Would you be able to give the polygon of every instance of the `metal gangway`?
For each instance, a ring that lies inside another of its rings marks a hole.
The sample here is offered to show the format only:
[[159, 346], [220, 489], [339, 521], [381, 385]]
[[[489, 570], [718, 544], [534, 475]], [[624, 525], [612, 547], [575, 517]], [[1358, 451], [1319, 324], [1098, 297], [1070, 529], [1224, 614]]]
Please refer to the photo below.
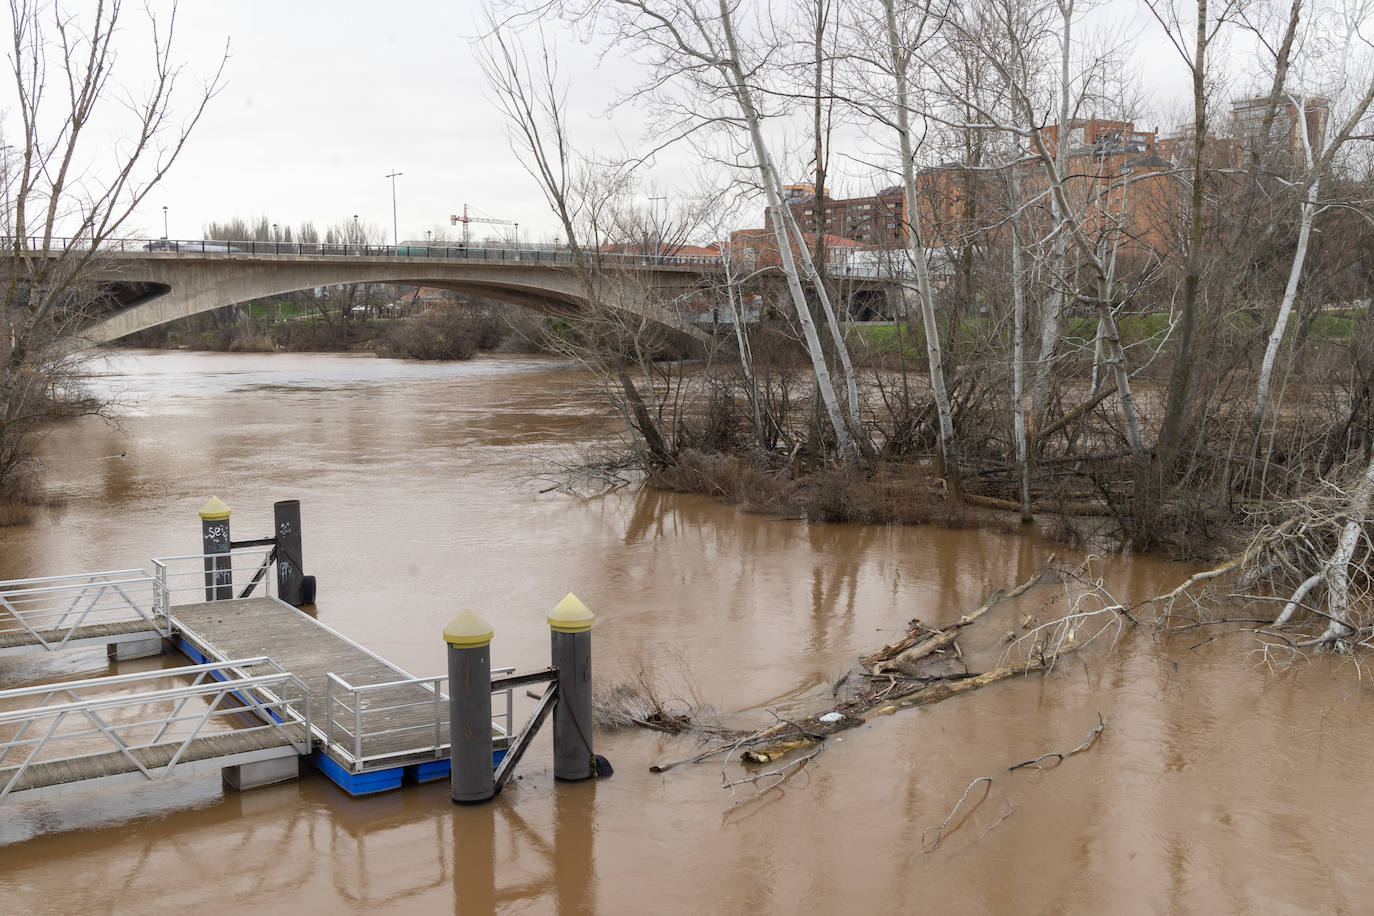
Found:
[[142, 570], [116, 570], [100, 572], [15, 580], [0, 582], [0, 656], [40, 649], [52, 651], [94, 645], [110, 645], [169, 637], [169, 621], [158, 599], [155, 578]]
[[[40, 649], [51, 651], [100, 645], [115, 647], [125, 643], [146, 643], [172, 637], [172, 624], [169, 613], [174, 601], [203, 601], [210, 597], [245, 597], [272, 594], [272, 581], [268, 571], [275, 552], [257, 546], [208, 557], [202, 555], [153, 559], [154, 573], [133, 569], [0, 581], [0, 657]], [[212, 582], [237, 581], [237, 590], [222, 587], [211, 595], [201, 584], [207, 575]], [[195, 573], [185, 564], [193, 561]]]
[[179, 774], [238, 767], [309, 754], [312, 748], [311, 697], [305, 683], [264, 656], [0, 691], [0, 800], [44, 798], [96, 784], [158, 781]]

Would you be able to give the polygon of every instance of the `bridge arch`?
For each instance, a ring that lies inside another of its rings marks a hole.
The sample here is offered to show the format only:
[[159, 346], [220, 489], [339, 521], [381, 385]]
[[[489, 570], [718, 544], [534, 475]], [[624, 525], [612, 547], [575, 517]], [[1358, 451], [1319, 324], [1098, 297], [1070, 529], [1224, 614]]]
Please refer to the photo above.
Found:
[[[583, 286], [570, 264], [516, 258], [496, 260], [436, 259], [403, 257], [154, 253], [111, 255], [110, 285], [128, 296], [119, 308], [88, 328], [85, 336], [93, 343], [107, 342], [128, 334], [223, 307], [305, 289], [357, 283], [391, 283], [448, 289], [508, 301], [553, 315], [575, 314], [588, 306]], [[642, 313], [675, 330], [699, 337], [701, 333], [679, 316], [609, 284], [598, 300], [613, 307]], [[668, 297], [702, 285], [704, 269], [661, 269], [656, 266], [638, 270], [642, 282]]]

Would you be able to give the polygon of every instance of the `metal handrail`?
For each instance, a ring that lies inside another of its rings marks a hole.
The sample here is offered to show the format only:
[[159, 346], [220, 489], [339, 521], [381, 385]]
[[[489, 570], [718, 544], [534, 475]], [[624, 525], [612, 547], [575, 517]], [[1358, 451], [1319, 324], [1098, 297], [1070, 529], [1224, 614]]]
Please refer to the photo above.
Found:
[[[416, 677], [366, 685], [354, 685], [331, 671], [326, 676], [324, 723], [322, 737], [326, 750], [331, 749], [347, 759], [355, 772], [360, 772], [369, 764], [391, 757], [431, 751], [437, 759], [444, 754], [443, 730], [448, 724], [448, 696], [443, 690], [448, 676]], [[420, 731], [432, 733], [432, 743], [418, 743], [412, 751], [366, 754], [363, 747], [367, 739]], [[421, 724], [368, 730], [365, 726], [367, 717], [428, 706], [432, 711], [432, 719]], [[430, 692], [430, 696], [419, 701], [381, 706], [366, 706], [365, 694], [414, 685]], [[494, 691], [505, 694], [505, 710], [493, 715], [493, 731], [502, 738], [510, 738], [513, 725], [513, 690]], [[512, 673], [515, 667], [492, 669], [492, 675]], [[341, 733], [345, 741], [337, 740]]]
[[70, 691], [96, 687], [105, 688], [113, 686], [119, 686], [151, 680], [159, 680], [174, 676], [185, 676], [205, 672], [240, 671], [261, 665], [270, 666], [276, 673], [286, 673], [267, 656], [256, 657], [139, 672], [62, 682], [58, 684], [46, 684], [0, 690], [0, 703], [10, 700], [42, 694], [50, 694], [57, 691]]
[[117, 570], [95, 573], [0, 581], [0, 633], [28, 632], [41, 647], [54, 651], [65, 647], [82, 626], [145, 621], [150, 629], [165, 637], [170, 634], [169, 624], [161, 609], [155, 579], [142, 570]]
[[[173, 604], [201, 603], [207, 600], [207, 576], [228, 573], [224, 580], [215, 578], [216, 586], [223, 587], [230, 579], [234, 584], [233, 598], [247, 597], [260, 585], [264, 596], [272, 596], [276, 577], [263, 574], [263, 569], [272, 561], [275, 547], [235, 548], [227, 553], [182, 555], [152, 559], [155, 592], [161, 613], [168, 615]], [[227, 557], [229, 567], [216, 566], [216, 572], [207, 573], [206, 561], [222, 563]]]
[[[0, 764], [14, 752], [26, 753], [20, 764], [0, 773], [0, 800], [8, 796], [32, 765], [88, 759], [117, 751], [148, 779], [166, 778], [174, 772], [193, 741], [202, 736], [213, 719], [226, 719], [238, 725], [245, 713], [254, 715], [261, 725], [229, 729], [234, 732], [276, 731], [297, 754], [309, 753], [312, 739], [311, 696], [304, 682], [264, 657], [260, 657], [0, 691], [0, 702], [41, 696], [36, 706], [0, 712], [0, 726], [18, 726], [13, 735], [0, 744]], [[195, 675], [190, 684], [112, 695], [82, 696], [81, 691]], [[154, 747], [175, 748], [165, 764], [147, 766], [135, 752]], [[172, 704], [171, 713], [149, 717], [140, 711], [154, 704]], [[80, 746], [75, 752], [49, 754], [53, 747], [74, 742]], [[135, 709], [133, 718], [120, 721], [101, 714]], [[185, 710], [189, 701], [205, 700], [204, 709]], [[102, 739], [101, 749], [93, 752], [88, 749], [90, 740]], [[272, 669], [266, 673], [248, 674], [247, 669], [262, 666]], [[37, 723], [47, 725], [31, 737], [28, 730]], [[66, 728], [71, 720], [79, 725]]]

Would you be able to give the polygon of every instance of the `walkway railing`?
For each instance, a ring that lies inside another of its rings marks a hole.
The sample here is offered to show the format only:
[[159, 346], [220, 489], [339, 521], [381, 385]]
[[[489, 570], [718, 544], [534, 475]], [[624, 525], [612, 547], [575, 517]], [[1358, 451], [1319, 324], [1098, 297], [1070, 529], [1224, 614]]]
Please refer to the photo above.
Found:
[[95, 573], [14, 580], [0, 582], [0, 645], [22, 640], [31, 644], [33, 640], [48, 650], [58, 650], [85, 633], [95, 634], [98, 627], [112, 632], [129, 629], [118, 625], [134, 622], [146, 623], [146, 629], [165, 637], [170, 633], [165, 612], [157, 602], [154, 579], [142, 570], [119, 570]]
[[241, 598], [273, 595], [274, 578], [269, 567], [273, 557], [273, 548], [250, 547], [232, 550], [228, 553], [188, 555], [153, 559], [154, 573], [154, 588], [159, 612], [166, 616], [172, 606], [226, 598]]
[[[326, 685], [323, 734], [325, 747], [357, 773], [391, 759], [432, 752], [435, 759], [446, 756], [449, 719], [448, 695], [442, 690], [448, 676], [411, 678], [376, 684], [354, 686], [336, 674], [328, 673]], [[492, 727], [495, 735], [509, 740], [513, 725], [513, 690], [496, 691], [494, 697], [504, 693], [504, 712], [494, 713]], [[491, 670], [493, 675], [508, 674], [516, 669], [510, 667]]]
[[[288, 745], [299, 755], [310, 752], [311, 697], [305, 684], [264, 657], [260, 657], [0, 691], [0, 734], [10, 735], [0, 743], [0, 800], [12, 792], [107, 776], [140, 773], [148, 779], [167, 778], [183, 763], [240, 753], [252, 753]], [[190, 677], [189, 684], [149, 689], [157, 681]]]

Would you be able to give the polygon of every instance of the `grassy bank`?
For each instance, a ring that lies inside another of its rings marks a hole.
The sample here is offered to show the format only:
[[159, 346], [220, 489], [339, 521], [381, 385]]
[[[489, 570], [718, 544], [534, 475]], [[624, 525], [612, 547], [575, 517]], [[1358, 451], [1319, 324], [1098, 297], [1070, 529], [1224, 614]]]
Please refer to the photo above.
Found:
[[[926, 344], [923, 326], [918, 321], [910, 323], [889, 323], [857, 325], [850, 329], [850, 338], [874, 354], [891, 354], [924, 355]], [[1370, 318], [1366, 309], [1340, 309], [1320, 312], [1306, 320], [1289, 322], [1287, 338], [1290, 343], [1301, 333], [1314, 342], [1340, 342], [1357, 338]], [[983, 317], [971, 317], [960, 320], [958, 340], [951, 340], [951, 325], [946, 321], [939, 326], [944, 345], [961, 349], [982, 346], [995, 336], [1009, 344], [1009, 332]], [[1169, 330], [1169, 315], [1161, 313], [1121, 315], [1118, 319], [1118, 328], [1124, 346], [1128, 347], [1152, 340], [1162, 340]], [[1099, 322], [1098, 317], [1078, 315], [1067, 318], [1061, 333], [1062, 339], [1081, 346], [1090, 345], [1096, 336]], [[1254, 315], [1239, 311], [1228, 319], [1234, 333], [1243, 334], [1264, 332]]]

